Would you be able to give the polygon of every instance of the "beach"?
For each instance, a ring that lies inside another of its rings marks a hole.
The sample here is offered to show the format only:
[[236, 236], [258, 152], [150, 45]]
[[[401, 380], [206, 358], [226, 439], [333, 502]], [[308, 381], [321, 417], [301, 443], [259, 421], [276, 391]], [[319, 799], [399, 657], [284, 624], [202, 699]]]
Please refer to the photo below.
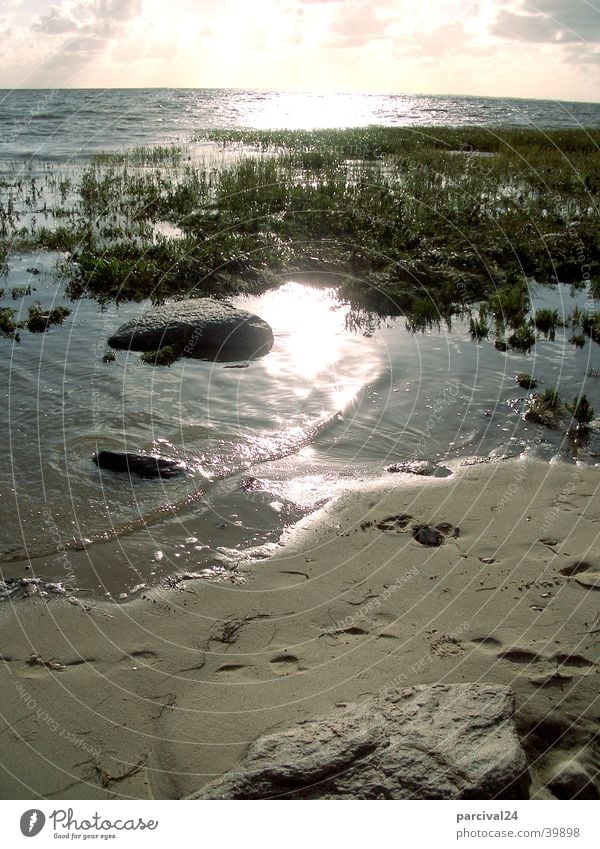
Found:
[[[387, 474], [377, 480], [349, 480], [346, 490], [291, 529], [272, 557], [242, 565], [224, 580], [189, 577], [155, 588], [122, 605], [78, 597], [32, 598], [4, 602], [0, 607], [3, 740], [1, 798], [170, 799], [202, 795], [202, 787], [236, 767], [254, 740], [414, 685], [481, 683], [508, 686], [515, 696], [514, 728], [528, 760], [531, 799], [560, 798], [575, 773], [584, 798], [598, 798], [598, 667], [600, 563], [598, 556], [597, 468], [573, 464], [513, 459], [497, 463], [455, 461], [448, 477]], [[101, 568], [123, 554], [118, 541], [67, 553], [75, 571], [81, 558]], [[441, 526], [440, 545], [423, 545], [415, 536], [415, 525]]]

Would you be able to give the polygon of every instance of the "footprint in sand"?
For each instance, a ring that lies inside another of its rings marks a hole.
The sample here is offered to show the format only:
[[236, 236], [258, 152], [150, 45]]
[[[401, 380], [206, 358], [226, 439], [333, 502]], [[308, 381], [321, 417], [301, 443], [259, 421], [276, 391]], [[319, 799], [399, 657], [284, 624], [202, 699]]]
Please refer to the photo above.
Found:
[[280, 676], [285, 676], [294, 674], [303, 671], [298, 657], [292, 654], [283, 653], [271, 658], [270, 663], [273, 672]]
[[359, 642], [364, 640], [364, 638], [369, 636], [369, 631], [358, 625], [350, 625], [349, 627], [334, 629], [329, 629], [323, 632], [321, 636], [327, 638], [330, 645], [336, 645], [342, 642], [347, 645], [357, 641]]
[[575, 561], [560, 569], [560, 574], [588, 589], [600, 590], [600, 572], [597, 567], [585, 561]]
[[284, 589], [294, 587], [306, 583], [309, 579], [309, 575], [301, 571], [283, 570], [274, 574], [271, 579], [271, 586], [275, 589]]
[[465, 650], [462, 642], [453, 636], [448, 634], [442, 635], [433, 642], [430, 647], [430, 652], [440, 657], [457, 657], [463, 654]]
[[471, 642], [477, 647], [486, 652], [495, 654], [498, 648], [502, 645], [501, 641], [496, 638], [489, 636], [479, 637], [473, 638]]
[[244, 664], [232, 662], [223, 664], [214, 671], [214, 675], [219, 677], [217, 679], [225, 679], [229, 682], [238, 682], [254, 680], [254, 668]]
[[361, 523], [360, 528], [364, 531], [371, 528], [375, 528], [381, 531], [390, 531], [401, 532], [406, 528], [413, 517], [408, 514], [398, 514], [396, 515], [389, 516], [379, 520], [374, 520]]
[[512, 664], [528, 667], [524, 671], [528, 676], [530, 683], [537, 686], [553, 686], [567, 683], [574, 678], [597, 672], [599, 664], [580, 654], [558, 652], [551, 655], [541, 653], [527, 646], [511, 646], [497, 650], [501, 643], [494, 637], [480, 637], [472, 640], [471, 644], [502, 661], [506, 661]]

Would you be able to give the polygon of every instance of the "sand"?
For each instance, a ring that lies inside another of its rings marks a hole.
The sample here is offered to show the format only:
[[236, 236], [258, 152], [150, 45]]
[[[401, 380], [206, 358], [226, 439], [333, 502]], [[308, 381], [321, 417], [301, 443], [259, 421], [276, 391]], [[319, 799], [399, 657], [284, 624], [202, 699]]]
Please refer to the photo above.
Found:
[[[245, 582], [193, 580], [182, 582], [183, 591], [161, 588], [123, 605], [34, 599], [0, 604], [2, 703], [0, 794], [1, 798], [180, 798], [196, 793], [204, 784], [235, 766], [250, 742], [263, 733], [286, 728], [400, 686], [434, 682], [491, 682], [511, 685], [515, 693], [517, 730], [530, 759], [534, 798], [554, 798], [548, 786], [559, 771], [568, 765], [597, 778], [599, 717], [600, 583], [598, 469], [578, 466], [515, 460], [458, 467], [446, 478], [387, 475], [374, 483], [361, 482], [297, 526], [274, 557], [244, 567]], [[451, 528], [440, 547], [425, 547], [412, 537], [414, 522], [447, 523]], [[98, 568], [116, 555], [116, 542], [70, 555], [76, 568], [78, 558], [97, 557]], [[387, 520], [407, 513], [411, 520]]]

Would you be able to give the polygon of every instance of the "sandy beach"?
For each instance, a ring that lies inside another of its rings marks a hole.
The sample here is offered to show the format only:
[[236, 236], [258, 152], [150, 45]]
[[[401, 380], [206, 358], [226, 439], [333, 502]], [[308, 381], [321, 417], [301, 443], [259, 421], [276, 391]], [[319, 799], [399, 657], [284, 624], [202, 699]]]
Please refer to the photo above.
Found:
[[[441, 478], [388, 473], [377, 482], [355, 481], [343, 495], [296, 526], [275, 556], [239, 569], [243, 580], [186, 580], [122, 605], [59, 598], [6, 601], [0, 605], [0, 644], [2, 684], [2, 798], [182, 798], [200, 794], [203, 786], [236, 766], [253, 740], [394, 690], [419, 684], [481, 682], [511, 686], [516, 700], [515, 725], [530, 766], [532, 798], [555, 798], [561, 770], [591, 779], [585, 794], [598, 794], [599, 592], [597, 469], [572, 465], [514, 460], [453, 467], [453, 475]], [[78, 557], [106, 565], [122, 554], [116, 542], [68, 554], [76, 569]], [[413, 537], [414, 524], [444, 525], [443, 544], [429, 548]]]

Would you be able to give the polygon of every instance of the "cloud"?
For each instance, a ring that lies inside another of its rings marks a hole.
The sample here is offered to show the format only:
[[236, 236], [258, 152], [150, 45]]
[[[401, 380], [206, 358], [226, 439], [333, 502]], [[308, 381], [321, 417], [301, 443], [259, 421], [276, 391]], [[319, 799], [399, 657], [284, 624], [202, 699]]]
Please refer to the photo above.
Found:
[[46, 14], [39, 16], [31, 25], [31, 30], [47, 39], [49, 51], [43, 64], [46, 69], [54, 69], [77, 70], [93, 61], [97, 61], [99, 56], [106, 51], [113, 40], [122, 38], [127, 34], [128, 24], [138, 18], [143, 10], [143, 0], [83, 0], [76, 4], [63, 3], [61, 6], [53, 5]]
[[95, 13], [97, 18], [102, 20], [129, 21], [137, 17], [141, 14], [143, 6], [143, 0], [97, 0], [97, 2], [89, 4], [95, 8]]
[[376, 39], [386, 38], [386, 30], [389, 24], [389, 20], [379, 17], [377, 13], [378, 6], [370, 2], [360, 2], [350, 5], [346, 4], [337, 13], [330, 25], [329, 31], [331, 37], [330, 46], [345, 48], [352, 48], [361, 47]]
[[600, 64], [600, 50], [599, 48], [583, 45], [580, 47], [572, 47], [566, 52], [565, 61], [570, 64], [582, 65], [593, 64]]
[[68, 12], [56, 6], [51, 6], [49, 12], [41, 17], [33, 23], [32, 28], [36, 31], [53, 35], [75, 32], [79, 29], [79, 25]]
[[491, 29], [492, 34], [501, 38], [522, 40], [538, 43], [563, 44], [582, 42], [592, 43], [600, 42], [600, 9], [586, 0], [539, 0], [534, 4], [522, 3], [515, 12], [506, 8], [501, 9]]

